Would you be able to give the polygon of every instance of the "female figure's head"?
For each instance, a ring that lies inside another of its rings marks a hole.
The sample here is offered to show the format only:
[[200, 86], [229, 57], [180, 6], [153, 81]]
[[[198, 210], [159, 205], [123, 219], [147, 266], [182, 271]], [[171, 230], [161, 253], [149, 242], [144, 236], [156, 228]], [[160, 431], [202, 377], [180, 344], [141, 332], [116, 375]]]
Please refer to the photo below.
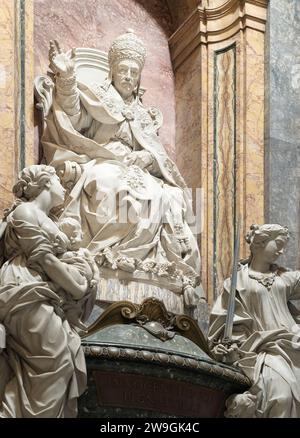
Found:
[[124, 99], [126, 99], [133, 95], [138, 93], [140, 83], [141, 73], [145, 63], [146, 51], [145, 47], [142, 41], [136, 36], [132, 30], [128, 30], [126, 33], [116, 38], [111, 47], [108, 55], [110, 71], [110, 79], [117, 90]]
[[62, 186], [54, 168], [52, 166], [40, 165], [33, 165], [23, 169], [20, 173], [17, 183], [13, 186], [13, 192], [18, 199], [25, 201], [34, 201], [43, 191], [47, 192], [49, 201], [51, 208], [59, 206], [64, 202], [65, 190]]
[[251, 226], [249, 231], [246, 236], [246, 240], [250, 247], [251, 256], [250, 260], [253, 261], [254, 259], [258, 262], [264, 264], [273, 264], [283, 252], [289, 238], [289, 232], [287, 228], [277, 224], [265, 224], [261, 226], [255, 225]]

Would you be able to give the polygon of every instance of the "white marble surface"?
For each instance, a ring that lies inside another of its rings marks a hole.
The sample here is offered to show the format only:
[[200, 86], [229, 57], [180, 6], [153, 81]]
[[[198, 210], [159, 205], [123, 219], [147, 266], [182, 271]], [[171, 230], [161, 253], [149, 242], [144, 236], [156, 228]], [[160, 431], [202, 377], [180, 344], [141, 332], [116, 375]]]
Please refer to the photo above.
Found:
[[[80, 222], [83, 232], [83, 245], [94, 255], [99, 267], [127, 273], [127, 279], [134, 279], [146, 273], [147, 283], [173, 290], [168, 284], [175, 284], [184, 301], [186, 308], [195, 308], [200, 300], [195, 288], [200, 285], [200, 255], [196, 239], [192, 232], [188, 220], [192, 207], [190, 194], [176, 165], [167, 155], [158, 135], [163, 119], [160, 110], [155, 107], [145, 108], [140, 99], [141, 74], [146, 58], [146, 49], [142, 40], [131, 30], [113, 40], [108, 53], [109, 72], [106, 68], [107, 78], [102, 82], [90, 84], [88, 75], [86, 80], [79, 81], [76, 69], [76, 51], [66, 54], [61, 51], [57, 42], [50, 42], [49, 60], [51, 68], [56, 77], [52, 108], [46, 119], [46, 129], [42, 140], [47, 163], [55, 166], [58, 172], [63, 172], [63, 179], [68, 181], [68, 195], [61, 218], [74, 218]], [[92, 70], [102, 68], [103, 64], [93, 62], [93, 56], [85, 59], [87, 72], [89, 65]], [[65, 175], [68, 167], [70, 175]], [[143, 295], [142, 288], [138, 296]]]

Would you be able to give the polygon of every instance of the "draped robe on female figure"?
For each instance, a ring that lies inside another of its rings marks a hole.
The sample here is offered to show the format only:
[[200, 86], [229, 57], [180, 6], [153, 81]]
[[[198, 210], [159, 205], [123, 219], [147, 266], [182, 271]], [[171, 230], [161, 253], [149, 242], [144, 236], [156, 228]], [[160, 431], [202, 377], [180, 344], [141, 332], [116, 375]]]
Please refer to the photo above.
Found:
[[[249, 277], [249, 268], [247, 264], [242, 266], [238, 273], [237, 289], [235, 301], [235, 309], [232, 340], [240, 343], [241, 357], [235, 364], [239, 366], [251, 380], [252, 384], [250, 392], [258, 397], [256, 417], [300, 417], [300, 325], [300, 314], [293, 302], [300, 299], [300, 271], [286, 271], [279, 269], [274, 282], [269, 290], [264, 286], [254, 279]], [[224, 282], [223, 292], [218, 298], [212, 310], [209, 334], [209, 341], [221, 341], [224, 334], [230, 287], [230, 279]], [[250, 412], [245, 411], [244, 416], [251, 416]], [[231, 409], [230, 415], [235, 415], [234, 409]]]
[[[13, 212], [7, 220], [7, 226], [2, 244], [4, 244], [6, 261], [0, 270], [0, 321], [6, 327], [7, 339], [5, 353], [0, 354], [0, 417], [11, 418], [61, 418], [77, 416], [77, 399], [86, 389], [86, 365], [80, 337], [76, 326], [70, 322], [64, 307], [68, 302], [66, 293], [54, 283], [43, 271], [39, 263], [47, 253], [55, 255], [66, 249], [62, 245], [67, 238], [54, 223], [51, 229], [41, 221], [36, 225], [20, 220], [15, 220]], [[86, 320], [91, 312], [94, 304], [94, 294], [87, 293], [83, 298], [73, 303], [80, 319]]]

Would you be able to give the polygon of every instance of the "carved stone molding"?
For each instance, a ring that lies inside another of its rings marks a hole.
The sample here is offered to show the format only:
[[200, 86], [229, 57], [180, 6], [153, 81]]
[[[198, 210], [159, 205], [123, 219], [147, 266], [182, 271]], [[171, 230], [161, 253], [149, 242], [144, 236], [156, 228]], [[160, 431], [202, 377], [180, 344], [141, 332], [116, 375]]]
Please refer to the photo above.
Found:
[[86, 357], [95, 357], [105, 359], [124, 360], [153, 363], [159, 365], [175, 366], [180, 368], [192, 370], [206, 374], [210, 376], [218, 377], [226, 380], [227, 379], [237, 384], [245, 387], [245, 389], [249, 387], [250, 382], [246, 376], [236, 369], [213, 362], [204, 361], [167, 353], [156, 352], [144, 350], [138, 350], [131, 348], [124, 348], [113, 346], [96, 346], [85, 345], [83, 340], [83, 346]]
[[107, 309], [101, 315], [89, 328], [87, 335], [83, 339], [106, 327], [118, 324], [138, 324], [153, 335], [163, 341], [173, 338], [176, 333], [190, 340], [200, 347], [206, 354], [210, 355], [208, 346], [204, 336], [195, 320], [185, 315], [178, 315], [168, 312], [163, 302], [154, 298], [147, 298], [139, 305], [126, 301], [117, 302], [113, 304]]
[[198, 45], [220, 42], [230, 38], [238, 32], [247, 28], [251, 28], [264, 33], [267, 16], [267, 12], [268, 0], [223, 0], [222, 4], [214, 7], [214, 3], [208, 1], [206, 5], [198, 6], [195, 10], [169, 39], [171, 55], [175, 70], [185, 60]]
[[13, 203], [13, 196], [11, 188], [20, 169], [34, 162], [33, 142], [34, 143], [32, 108], [33, 104], [32, 89], [34, 60], [33, 41], [33, 0], [27, 0], [1, 0], [0, 5], [0, 28], [1, 50], [0, 73], [0, 146], [1, 150], [0, 171], [0, 214]]

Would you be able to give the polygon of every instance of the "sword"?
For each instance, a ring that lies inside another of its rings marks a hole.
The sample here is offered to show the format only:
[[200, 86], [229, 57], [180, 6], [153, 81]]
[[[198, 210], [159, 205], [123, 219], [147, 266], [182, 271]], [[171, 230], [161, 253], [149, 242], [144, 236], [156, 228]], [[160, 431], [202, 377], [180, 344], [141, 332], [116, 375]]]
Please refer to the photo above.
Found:
[[230, 292], [228, 305], [226, 318], [224, 335], [222, 340], [222, 344], [231, 346], [232, 340], [233, 323], [235, 307], [235, 301], [237, 281], [237, 276], [239, 256], [240, 236], [240, 218], [239, 216], [236, 227], [236, 231], [234, 245], [234, 254], [233, 267], [232, 271]]

